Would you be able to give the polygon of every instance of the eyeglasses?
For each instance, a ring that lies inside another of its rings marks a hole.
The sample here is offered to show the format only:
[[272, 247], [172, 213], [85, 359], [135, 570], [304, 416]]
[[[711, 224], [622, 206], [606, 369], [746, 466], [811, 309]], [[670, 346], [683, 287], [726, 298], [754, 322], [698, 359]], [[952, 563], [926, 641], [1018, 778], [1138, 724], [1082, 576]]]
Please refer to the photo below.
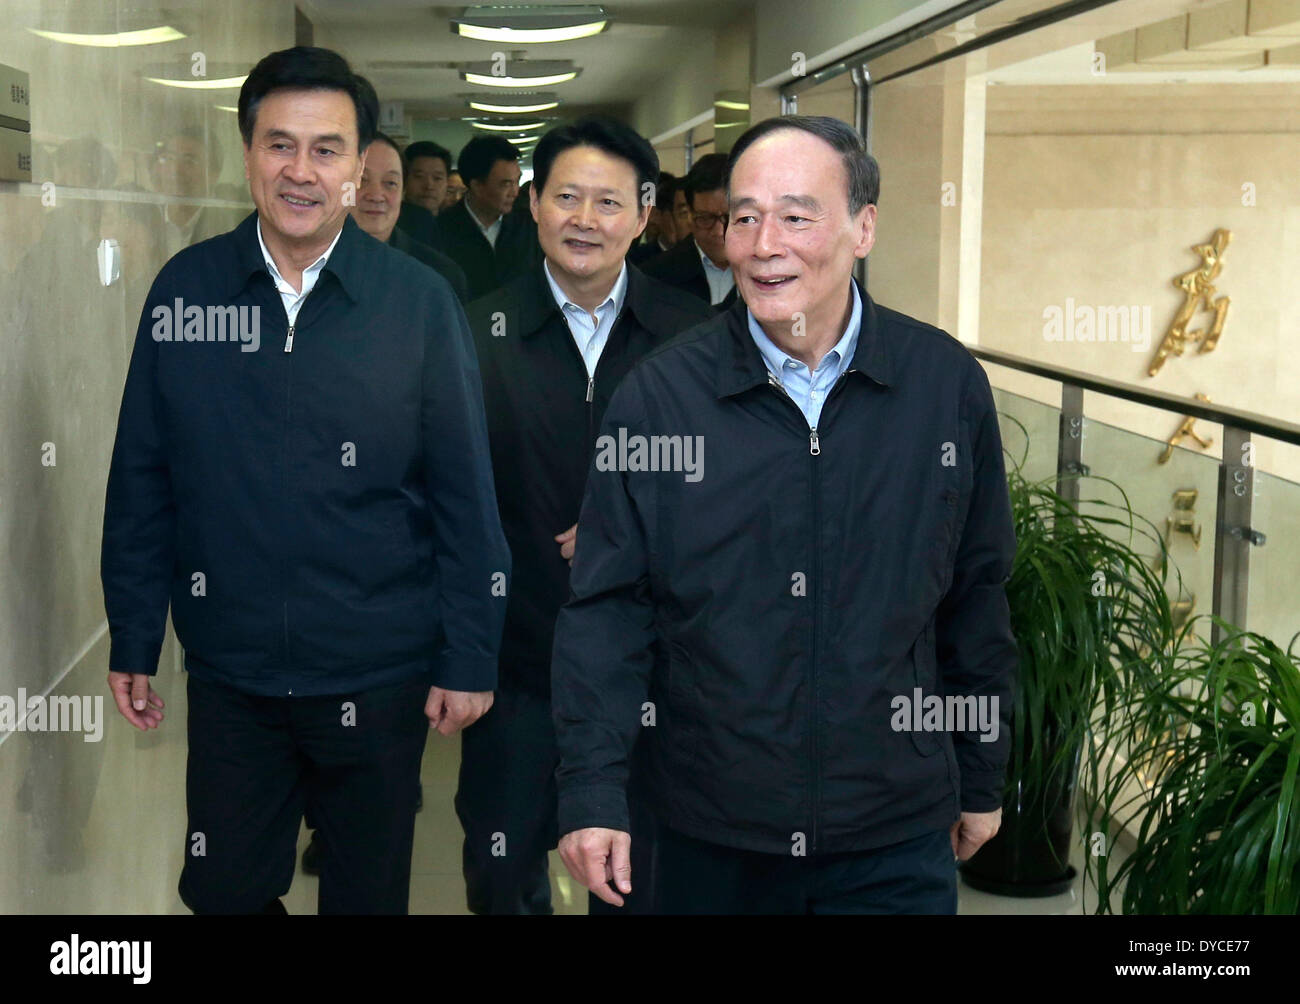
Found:
[[722, 224], [725, 230], [727, 218], [727, 214], [706, 213], [691, 213], [695, 225], [707, 230], [712, 230], [717, 224]]

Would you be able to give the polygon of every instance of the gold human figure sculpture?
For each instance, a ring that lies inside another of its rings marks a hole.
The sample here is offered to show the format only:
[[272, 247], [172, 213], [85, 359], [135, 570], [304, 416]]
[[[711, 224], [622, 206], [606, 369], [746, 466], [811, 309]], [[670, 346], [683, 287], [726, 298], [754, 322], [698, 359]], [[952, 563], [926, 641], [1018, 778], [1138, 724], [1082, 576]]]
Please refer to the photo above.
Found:
[[[1221, 272], [1223, 255], [1232, 236], [1230, 231], [1220, 228], [1215, 231], [1209, 243], [1191, 247], [1203, 259], [1200, 266], [1175, 278], [1172, 283], [1184, 293], [1184, 302], [1176, 313], [1158, 347], [1148, 370], [1148, 376], [1156, 376], [1169, 354], [1181, 356], [1187, 345], [1199, 341], [1199, 353], [1213, 352], [1222, 333], [1230, 300], [1227, 295], [1212, 299], [1216, 291], [1213, 282]], [[1208, 333], [1199, 329], [1188, 331], [1187, 326], [1201, 309], [1214, 311], [1214, 318]]]
[[[1202, 438], [1194, 430], [1195, 417], [1186, 415], [1177, 429], [1166, 442], [1165, 448], [1158, 459], [1158, 463], [1164, 464], [1171, 458], [1174, 448], [1183, 438], [1191, 438], [1203, 449], [1208, 448], [1212, 443], [1212, 439]], [[1204, 402], [1210, 402], [1208, 396], [1202, 393], [1197, 393], [1194, 397]]]

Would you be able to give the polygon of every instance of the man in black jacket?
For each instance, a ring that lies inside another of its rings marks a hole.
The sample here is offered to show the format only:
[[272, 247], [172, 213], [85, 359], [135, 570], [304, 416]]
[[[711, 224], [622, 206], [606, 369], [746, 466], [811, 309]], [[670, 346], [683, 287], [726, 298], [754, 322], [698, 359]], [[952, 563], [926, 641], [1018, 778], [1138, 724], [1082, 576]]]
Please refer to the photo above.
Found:
[[196, 913], [284, 912], [278, 897], [289, 889], [304, 804], [325, 840], [318, 906], [321, 913], [405, 913], [407, 906], [416, 791], [429, 726], [448, 736], [478, 719], [491, 705], [510, 564], [495, 501], [478, 369], [465, 317], [446, 281], [422, 264], [364, 234], [348, 215], [343, 192], [360, 181], [378, 110], [372, 91], [330, 50], [301, 47], [270, 54], [251, 70], [238, 99], [246, 171], [256, 211], [234, 230], [181, 251], [160, 272], [145, 303], [124, 390], [105, 503], [102, 578], [111, 637], [109, 685], [122, 715], [141, 730], [159, 727], [163, 701], [152, 688], [169, 605], [188, 671], [187, 831], [180, 897]]
[[670, 249], [677, 243], [675, 218], [671, 209], [679, 180], [669, 172], [660, 172], [654, 194], [654, 200], [646, 230], [641, 241], [635, 243], [628, 253], [627, 260], [634, 265], [643, 266]]
[[421, 141], [409, 144], [405, 151], [399, 151], [404, 169], [404, 189], [396, 227], [417, 243], [441, 252], [443, 248], [443, 240], [437, 219], [446, 190], [451, 167], [451, 155], [446, 149], [433, 142]]
[[467, 302], [468, 290], [464, 273], [452, 259], [432, 248], [415, 240], [398, 226], [399, 208], [407, 204], [402, 201], [404, 180], [401, 154], [395, 142], [383, 132], [377, 132], [373, 143], [367, 149], [366, 165], [357, 193], [356, 206], [351, 209], [352, 217], [365, 232], [426, 264], [449, 282], [461, 302]]
[[995, 410], [985, 372], [963, 346], [942, 331], [875, 304], [852, 279], [852, 267], [873, 246], [879, 173], [853, 129], [831, 118], [790, 116], [757, 124], [736, 142], [730, 155], [727, 249], [743, 301], [644, 360], [626, 376], [606, 411], [583, 504], [570, 600], [556, 622], [553, 674], [555, 717], [562, 761], [558, 775], [560, 852], [573, 876], [616, 904], [640, 881], [630, 863], [626, 789], [629, 753], [639, 733], [648, 741], [653, 808], [660, 819], [658, 906], [665, 912], [956, 912], [955, 857], [968, 858], [999, 826], [1016, 654], [1004, 589], [1016, 546]]
[[724, 241], [727, 206], [725, 181], [728, 156], [719, 153], [702, 156], [679, 183], [690, 209], [690, 230], [672, 247], [644, 264], [644, 271], [649, 275], [684, 290], [725, 311], [735, 300], [734, 279], [727, 259]]
[[471, 300], [486, 295], [539, 261], [536, 236], [531, 221], [511, 212], [519, 187], [520, 172], [517, 149], [500, 136], [478, 136], [468, 142], [458, 157], [458, 169], [466, 186], [466, 194], [460, 202], [440, 214], [438, 224], [444, 251], [454, 259], [467, 275]]
[[514, 578], [501, 657], [501, 683], [492, 712], [464, 736], [457, 808], [465, 831], [464, 862], [469, 908], [476, 913], [551, 913], [547, 852], [557, 843], [554, 771], [558, 762], [550, 705], [550, 659], [555, 616], [566, 598], [579, 507], [596, 431], [607, 402], [628, 368], [646, 352], [709, 316], [707, 307], [687, 295], [649, 279], [624, 262], [626, 251], [647, 220], [642, 186], [656, 178], [658, 160], [648, 142], [624, 125], [605, 119], [586, 119], [548, 133], [537, 146], [531, 205], [545, 261], [468, 309], [481, 364], [502, 522], [514, 557]]

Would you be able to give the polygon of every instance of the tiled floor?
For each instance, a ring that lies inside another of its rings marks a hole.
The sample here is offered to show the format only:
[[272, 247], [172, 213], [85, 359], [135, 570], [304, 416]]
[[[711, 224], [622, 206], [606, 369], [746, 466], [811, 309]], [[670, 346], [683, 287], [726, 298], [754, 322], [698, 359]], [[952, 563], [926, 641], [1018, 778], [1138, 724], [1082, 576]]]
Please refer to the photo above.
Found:
[[[168, 703], [164, 728], [142, 735], [125, 724], [106, 701], [102, 741], [84, 742], [79, 734], [14, 733], [0, 747], [0, 913], [134, 914], [187, 913], [175, 890], [185, 846], [184, 774], [186, 749], [185, 679], [173, 640], [169, 637], [156, 687]], [[466, 914], [461, 864], [461, 830], [453, 808], [461, 741], [430, 733], [423, 763], [424, 809], [417, 817], [409, 909], [416, 914]], [[1080, 879], [1070, 893], [1049, 899], [1021, 900], [992, 896], [961, 886], [959, 911], [964, 914], [1055, 914], [1083, 912]], [[102, 637], [58, 687], [59, 694], [103, 695], [108, 638]], [[588, 893], [570, 879], [555, 853], [551, 855], [552, 898], [557, 913], [586, 913]], [[284, 902], [293, 915], [316, 911], [317, 880], [299, 872]], [[1082, 841], [1077, 841], [1074, 866], [1082, 865]], [[300, 836], [299, 853], [308, 841], [305, 830]]]
[[[460, 749], [459, 738], [448, 739], [433, 732], [429, 737], [422, 768], [424, 807], [417, 817], [412, 866], [410, 909], [411, 914], [468, 914], [460, 865], [462, 833], [453, 808]], [[1085, 905], [1082, 894], [1083, 846], [1078, 840], [1071, 862], [1079, 873], [1070, 892], [1050, 898], [1020, 899], [983, 893], [959, 882], [959, 914], [980, 915], [1016, 914], [1039, 915], [1076, 914], [1095, 910], [1095, 891], [1090, 891]], [[571, 879], [555, 851], [550, 856], [552, 899], [556, 914], [586, 914], [588, 892]], [[315, 913], [318, 880], [299, 871], [285, 903], [291, 913]], [[309, 837], [305, 828], [300, 836], [299, 859]]]

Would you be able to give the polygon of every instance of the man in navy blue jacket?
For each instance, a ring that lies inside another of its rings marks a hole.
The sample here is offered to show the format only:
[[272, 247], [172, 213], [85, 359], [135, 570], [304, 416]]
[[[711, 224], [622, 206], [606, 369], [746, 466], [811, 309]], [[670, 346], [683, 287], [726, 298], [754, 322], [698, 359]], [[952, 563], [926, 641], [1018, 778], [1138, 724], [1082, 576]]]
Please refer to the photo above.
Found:
[[126, 382], [106, 498], [102, 574], [111, 638], [109, 684], [122, 714], [141, 730], [159, 726], [163, 702], [152, 688], [169, 604], [188, 672], [187, 836], [180, 897], [196, 913], [283, 912], [303, 809], [308, 806], [324, 841], [319, 906], [321, 913], [405, 913], [407, 906], [416, 791], [428, 726], [450, 736], [491, 707], [510, 562], [496, 506], [477, 363], [466, 320], [449, 285], [431, 269], [364, 234], [347, 213], [378, 118], [374, 91], [333, 51], [302, 47], [270, 54], [251, 71], [238, 100], [246, 173], [257, 210], [233, 231], [184, 250], [161, 270], [146, 301]]

